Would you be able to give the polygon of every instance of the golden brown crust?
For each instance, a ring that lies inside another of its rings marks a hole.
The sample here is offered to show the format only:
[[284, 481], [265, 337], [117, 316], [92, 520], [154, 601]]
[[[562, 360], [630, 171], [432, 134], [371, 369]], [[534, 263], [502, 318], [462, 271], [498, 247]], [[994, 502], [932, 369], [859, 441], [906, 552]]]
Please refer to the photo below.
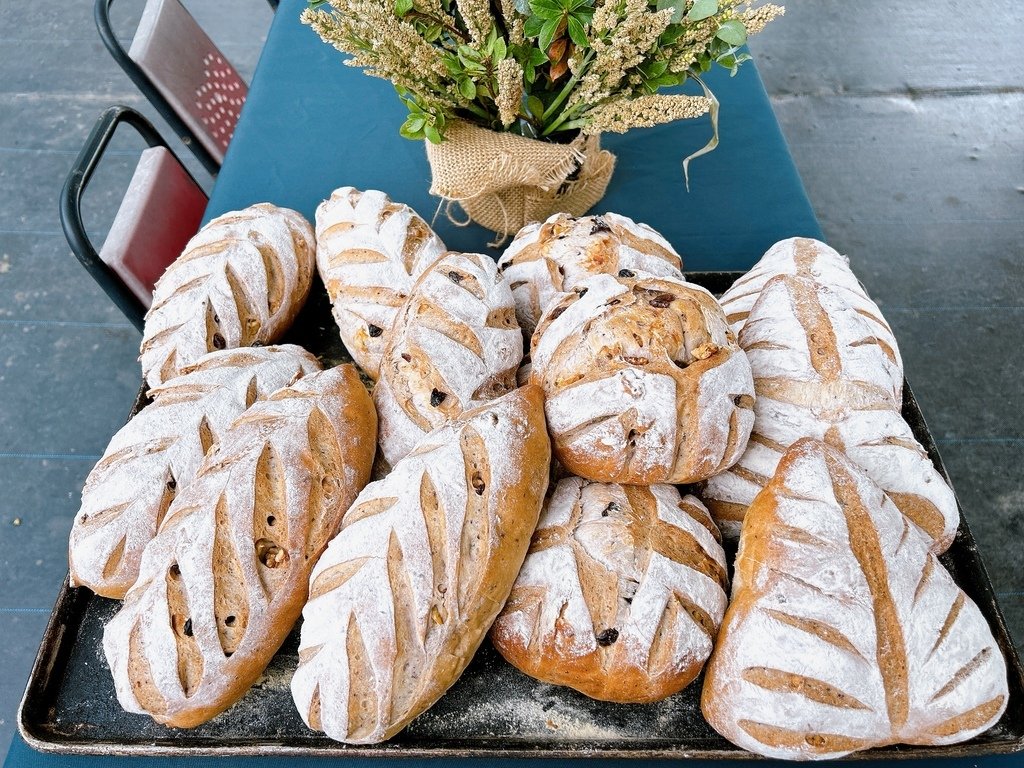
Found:
[[306, 598], [310, 572], [361, 487], [368, 481], [374, 451], [376, 420], [371, 401], [353, 365], [346, 365], [306, 377], [253, 406], [232, 424], [216, 448], [206, 458], [195, 480], [175, 499], [161, 529], [144, 551], [139, 579], [104, 632], [104, 648], [121, 706], [173, 727], [193, 727], [212, 718], [238, 700], [258, 678], [296, 621]]

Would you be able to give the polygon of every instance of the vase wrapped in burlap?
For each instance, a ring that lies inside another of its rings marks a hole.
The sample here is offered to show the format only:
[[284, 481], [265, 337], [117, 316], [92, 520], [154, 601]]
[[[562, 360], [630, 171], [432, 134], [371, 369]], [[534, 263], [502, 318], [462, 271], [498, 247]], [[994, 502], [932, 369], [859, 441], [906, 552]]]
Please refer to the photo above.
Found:
[[425, 143], [432, 174], [431, 193], [461, 205], [470, 219], [503, 236], [516, 233], [528, 222], [544, 220], [554, 213], [563, 211], [579, 217], [603, 197], [614, 169], [615, 157], [610, 151], [600, 149], [599, 137], [579, 135], [569, 144], [559, 144], [486, 129], [463, 121], [454, 121], [447, 128], [444, 141], [438, 144]]

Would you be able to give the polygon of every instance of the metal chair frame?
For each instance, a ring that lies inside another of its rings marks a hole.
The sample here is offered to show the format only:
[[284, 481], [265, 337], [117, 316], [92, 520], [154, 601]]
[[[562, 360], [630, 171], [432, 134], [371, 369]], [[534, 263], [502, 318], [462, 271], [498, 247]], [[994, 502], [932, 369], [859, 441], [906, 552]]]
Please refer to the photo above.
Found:
[[[220, 168], [220, 163], [206, 148], [170, 103], [159, 91], [147, 74], [131, 59], [114, 32], [110, 19], [110, 10], [113, 0], [96, 0], [94, 8], [94, 18], [102, 42], [115, 60], [140, 91], [159, 113], [181, 140], [195, 155], [210, 174], [216, 176]], [[279, 0], [267, 0], [271, 8], [276, 12]]]
[[[77, 158], [65, 182], [60, 199], [60, 220], [68, 243], [76, 257], [114, 303], [141, 333], [146, 312], [145, 307], [111, 267], [102, 260], [87, 234], [82, 217], [81, 208], [82, 195], [118, 126], [124, 122], [135, 129], [150, 147], [161, 147], [171, 151], [167, 143], [145, 117], [130, 107], [118, 105], [107, 109], [102, 113]], [[197, 187], [202, 189], [183, 165], [183, 170]]]

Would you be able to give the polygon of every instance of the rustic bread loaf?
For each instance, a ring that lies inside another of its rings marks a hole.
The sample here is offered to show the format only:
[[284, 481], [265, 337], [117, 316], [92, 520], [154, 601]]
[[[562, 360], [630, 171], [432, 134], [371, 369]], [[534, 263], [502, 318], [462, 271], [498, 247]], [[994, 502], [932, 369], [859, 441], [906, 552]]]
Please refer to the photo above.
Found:
[[544, 314], [533, 338], [531, 380], [545, 389], [545, 410], [557, 457], [570, 473], [593, 480], [630, 484], [687, 483], [705, 479], [733, 464], [744, 450], [753, 422], [753, 384], [748, 363], [712, 294], [697, 286], [673, 280], [649, 278], [635, 279], [598, 275], [586, 280]]
[[543, 512], [526, 559], [507, 602], [490, 633], [495, 646], [507, 660], [523, 672], [544, 682], [569, 686], [595, 699], [625, 703], [654, 702], [682, 690], [698, 675], [710, 653], [727, 604], [727, 569], [717, 530], [703, 505], [693, 496], [682, 497], [673, 485], [633, 486], [597, 483], [573, 477], [560, 480]]
[[152, 305], [146, 315], [140, 357], [145, 380], [151, 388], [170, 379], [211, 350], [273, 343], [288, 329], [304, 303], [310, 289], [314, 262], [315, 240], [312, 228], [299, 213], [263, 202], [240, 211], [228, 213], [209, 222], [190, 240], [181, 256], [169, 266], [155, 286]]
[[768, 757], [805, 760], [840, 757], [856, 750], [897, 743], [935, 745], [965, 741], [994, 725], [1008, 704], [1006, 664], [979, 608], [960, 590], [929, 548], [932, 541], [908, 521], [885, 495], [840, 452], [817, 441], [803, 439], [786, 452], [773, 479], [752, 504], [744, 525], [735, 567], [732, 596], [705, 678], [701, 710], [713, 728], [735, 744]]
[[959, 511], [952, 490], [935, 468], [899, 412], [902, 395], [902, 373], [887, 344], [878, 340], [872, 322], [848, 305], [839, 292], [803, 277], [782, 275], [767, 281], [740, 334], [740, 346], [746, 351], [753, 372], [756, 395], [753, 431], [745, 453], [734, 466], [707, 481], [700, 494], [728, 538], [738, 536], [746, 507], [775, 472], [776, 465], [787, 448], [801, 438], [814, 436], [844, 451], [886, 491], [901, 510], [935, 539], [935, 552], [942, 552], [951, 544], [959, 524]]
[[347, 515], [342, 529], [312, 573], [309, 602], [304, 610], [298, 668], [292, 680], [292, 694], [304, 722], [338, 741], [372, 744], [391, 737], [440, 698], [464, 670], [505, 601], [524, 558], [537, 521], [548, 480], [550, 449], [544, 427], [541, 392], [529, 385], [471, 411], [431, 433], [382, 480], [366, 487]]
[[896, 341], [891, 329], [876, 304], [871, 300], [850, 268], [846, 258], [824, 243], [808, 238], [792, 238], [778, 242], [772, 246], [752, 269], [737, 280], [721, 298], [721, 303], [732, 329], [738, 335], [765, 284], [774, 277], [785, 274], [809, 278], [834, 290], [856, 311], [871, 323], [873, 334], [880, 344], [885, 344], [902, 372], [902, 361]]
[[516, 236], [499, 261], [499, 267], [509, 280], [515, 300], [518, 322], [529, 339], [543, 311], [565, 293], [572, 290], [584, 280], [596, 274], [642, 273], [650, 276], [682, 279], [682, 260], [665, 238], [650, 227], [614, 213], [597, 216], [574, 217], [566, 213], [558, 213], [544, 221], [527, 225]]
[[523, 345], [508, 284], [498, 272], [494, 261], [486, 255], [449, 253], [429, 267], [412, 288], [410, 296], [398, 314], [382, 358], [374, 399], [380, 420], [379, 441], [384, 457], [393, 465], [407, 454], [425, 434], [469, 409], [504, 394], [516, 387], [516, 372], [522, 358]]
[[206, 453], [230, 425], [246, 408], [299, 378], [322, 368], [314, 357], [299, 346], [287, 345], [217, 351], [206, 355], [168, 382], [149, 391], [153, 401], [118, 431], [84, 484], [82, 503], [71, 532], [69, 554], [71, 586], [87, 586], [96, 594], [121, 600], [137, 579], [142, 551], [155, 534], [174, 497], [192, 481]]
[[127, 711], [151, 715], [156, 721], [175, 727], [191, 727], [211, 719], [239, 699], [258, 678], [297, 620], [307, 595], [310, 572], [360, 489], [368, 481], [374, 450], [376, 421], [370, 400], [353, 365], [313, 374], [257, 403], [236, 420], [206, 458], [195, 480], [175, 499], [158, 534], [144, 550], [139, 579], [121, 609], [105, 628], [103, 644], [119, 701]]
[[333, 312], [342, 340], [352, 357], [372, 379], [377, 379], [381, 356], [389, 337], [395, 316], [409, 294], [417, 277], [446, 251], [445, 246], [422, 218], [408, 206], [393, 202], [384, 192], [343, 187], [336, 190], [316, 210], [317, 267], [332, 304]]

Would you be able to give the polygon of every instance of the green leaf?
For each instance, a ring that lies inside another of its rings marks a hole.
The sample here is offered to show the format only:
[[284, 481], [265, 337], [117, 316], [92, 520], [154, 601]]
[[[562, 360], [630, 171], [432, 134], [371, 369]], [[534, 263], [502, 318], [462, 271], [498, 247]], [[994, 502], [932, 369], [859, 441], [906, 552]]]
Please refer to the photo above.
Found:
[[589, 44], [586, 32], [582, 23], [574, 16], [569, 16], [567, 23], [567, 27], [569, 35], [573, 42], [581, 48], [586, 48]]
[[328, 0], [308, 0], [308, 7], [314, 10], [325, 4]]
[[404, 16], [412, 10], [414, 5], [413, 0], [395, 0], [394, 5], [395, 14], [400, 18]]
[[424, 129], [424, 136], [432, 143], [437, 144], [441, 143], [442, 139], [441, 134], [435, 126], [431, 125], [427, 125]]
[[530, 7], [534, 14], [546, 20], [559, 19], [564, 15], [565, 10], [557, 0], [530, 0]]
[[686, 15], [687, 20], [693, 22], [705, 19], [717, 13], [719, 8], [718, 0], [695, 0], [690, 10]]
[[538, 41], [538, 45], [542, 50], [547, 51], [550, 47], [557, 33], [561, 18], [546, 21], [541, 29]]
[[[528, 18], [524, 25], [524, 35], [528, 38], [532, 39], [538, 36], [545, 22], [545, 20], [539, 16], [533, 15]], [[547, 59], [546, 54], [544, 58], [545, 62]]]
[[685, 26], [677, 24], [670, 24], [662, 34], [659, 39], [659, 46], [662, 47], [670, 45], [683, 36], [686, 30]]
[[410, 115], [408, 119], [406, 120], [405, 125], [411, 132], [421, 134], [426, 124], [426, 117], [421, 115]]
[[719, 27], [716, 33], [716, 37], [729, 44], [737, 46], [742, 45], [746, 42], [746, 30], [743, 24], [738, 20], [733, 19], [725, 22]]
[[657, 0], [656, 8], [659, 12], [668, 8], [673, 8], [673, 13], [671, 20], [671, 24], [677, 24], [682, 20], [686, 6], [686, 0]]
[[468, 100], [473, 100], [476, 96], [476, 86], [472, 79], [466, 78], [458, 81], [458, 89], [461, 95]]
[[399, 132], [402, 137], [412, 140], [422, 139], [424, 135], [423, 130], [425, 125], [419, 125], [418, 127], [412, 123], [412, 119], [411, 118], [400, 126]]
[[545, 110], [545, 107], [541, 99], [535, 95], [530, 95], [527, 100], [527, 108], [530, 114], [538, 118], [542, 116]]
[[504, 38], [498, 37], [494, 42], [492, 48], [492, 59], [495, 61], [500, 61], [506, 58], [508, 52], [506, 43]]
[[538, 66], [547, 63], [548, 59], [546, 52], [538, 48], [531, 48], [529, 55], [528, 62], [534, 66]]

